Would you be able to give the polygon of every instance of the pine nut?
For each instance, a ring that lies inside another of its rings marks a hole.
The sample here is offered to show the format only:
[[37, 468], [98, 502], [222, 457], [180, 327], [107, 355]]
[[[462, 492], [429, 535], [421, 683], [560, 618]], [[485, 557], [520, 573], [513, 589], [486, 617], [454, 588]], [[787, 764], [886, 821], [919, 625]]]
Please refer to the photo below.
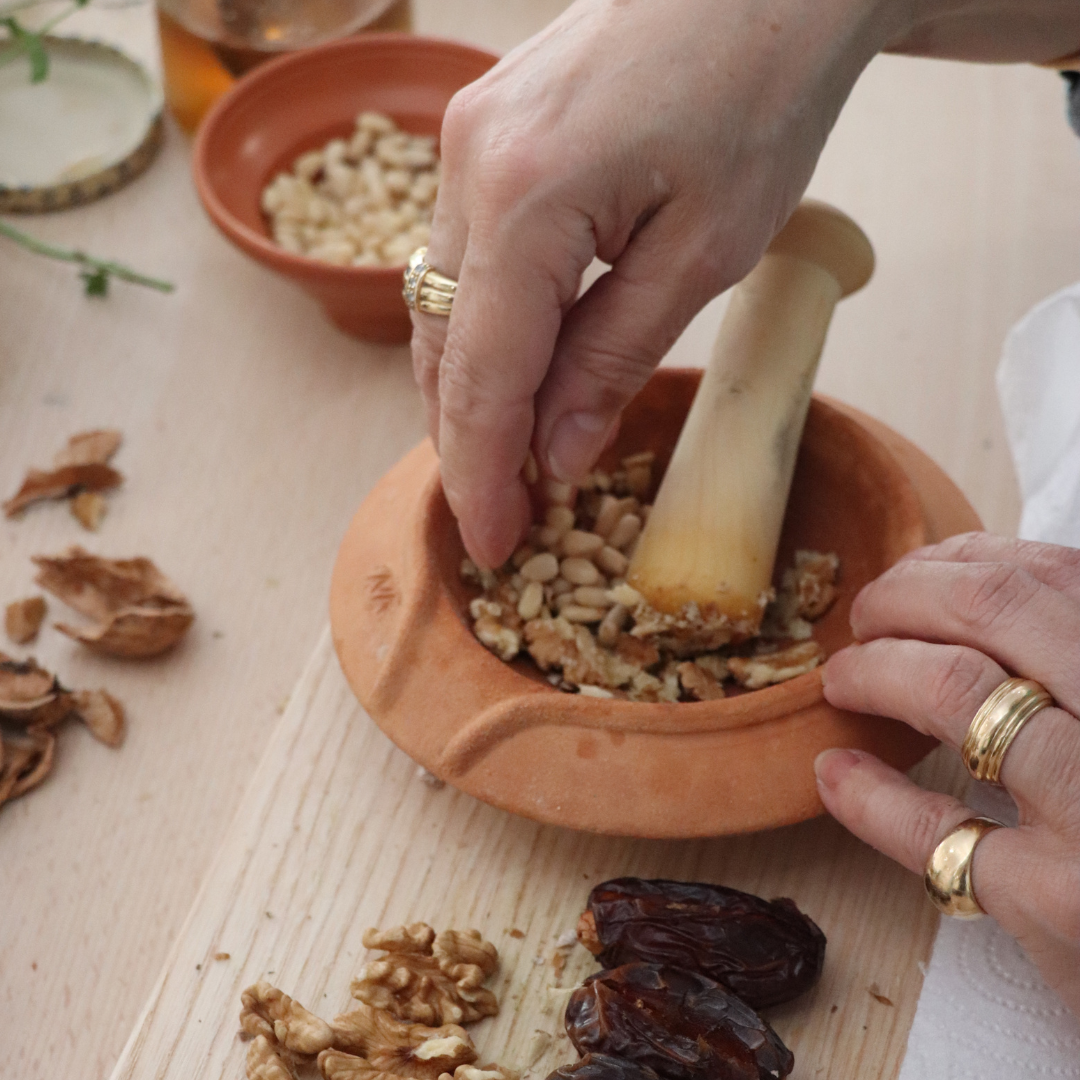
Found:
[[601, 507], [592, 531], [607, 538], [625, 514], [632, 513], [638, 509], [637, 500], [631, 497], [620, 499], [606, 494], [601, 503]]
[[590, 684], [581, 684], [578, 688], [580, 696], [602, 699], [613, 699], [615, 695], [608, 689], [598, 686]]
[[573, 529], [575, 522], [575, 513], [570, 507], [562, 505], [548, 506], [545, 515], [545, 523], [556, 530], [562, 535]]
[[613, 601], [609, 599], [607, 589], [596, 586], [580, 586], [574, 589], [573, 596], [576, 602], [583, 606], [605, 609], [612, 605]]
[[597, 639], [601, 645], [611, 647], [616, 643], [620, 634], [628, 619], [629, 613], [626, 607], [620, 604], [616, 604], [608, 610], [597, 631]]
[[517, 607], [518, 614], [523, 620], [528, 621], [538, 616], [543, 607], [544, 599], [544, 587], [539, 581], [531, 581], [525, 586]]
[[537, 553], [534, 547], [529, 544], [523, 544], [513, 554], [511, 561], [514, 568], [519, 570], [527, 562]]
[[599, 582], [601, 576], [595, 565], [587, 559], [570, 557], [562, 560], [559, 569], [562, 576], [568, 581], [575, 585], [594, 585]]
[[574, 623], [591, 623], [601, 621], [605, 614], [605, 610], [572, 604], [562, 609], [561, 614], [567, 621]]
[[629, 561], [626, 556], [616, 549], [610, 546], [604, 546], [595, 558], [596, 564], [608, 575], [620, 577], [624, 576], [629, 565]]
[[606, 540], [611, 547], [619, 549], [624, 549], [634, 542], [640, 534], [642, 526], [640, 517], [634, 514], [624, 514]]
[[571, 506], [574, 500], [574, 489], [572, 485], [549, 478], [544, 481], [544, 496], [548, 504], [554, 506]]
[[596, 534], [577, 529], [573, 529], [562, 537], [561, 551], [565, 557], [590, 557], [596, 554], [604, 545], [604, 539]]
[[557, 612], [561, 613], [566, 607], [576, 605], [576, 601], [573, 592], [572, 586], [570, 591], [563, 592], [554, 598], [554, 607]]
[[573, 591], [574, 586], [564, 578], [558, 577], [548, 586], [553, 599]]
[[531, 542], [540, 547], [548, 549], [552, 549], [558, 545], [563, 534], [559, 530], [547, 525], [533, 526], [529, 535]]
[[559, 563], [555, 556], [549, 552], [542, 552], [529, 559], [520, 569], [521, 575], [528, 581], [547, 582], [553, 580], [559, 573]]

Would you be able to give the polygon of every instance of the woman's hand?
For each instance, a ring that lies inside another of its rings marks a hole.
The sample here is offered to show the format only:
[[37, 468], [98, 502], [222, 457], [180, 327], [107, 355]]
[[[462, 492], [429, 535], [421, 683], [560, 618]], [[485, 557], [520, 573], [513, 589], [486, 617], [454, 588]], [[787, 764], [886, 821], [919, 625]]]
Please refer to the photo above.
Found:
[[[471, 556], [483, 566], [503, 563], [528, 523], [528, 501], [519, 475], [531, 445], [544, 472], [571, 482], [588, 473], [627, 404], [698, 309], [747, 273], [800, 199], [834, 119], [860, 71], [892, 32], [878, 9], [898, 6], [877, 0], [674, 0], [578, 0], [559, 19], [453, 98], [442, 131], [442, 176], [427, 262], [460, 281], [451, 319], [414, 314], [413, 361], [441, 458], [444, 488]], [[579, 300], [579, 281], [595, 256], [612, 266]]]
[[[470, 554], [482, 565], [497, 566], [507, 557], [528, 523], [528, 501], [519, 474], [531, 445], [544, 472], [572, 482], [588, 472], [617, 424], [620, 412], [702, 305], [746, 275], [804, 192], [834, 119], [864, 66], [880, 48], [975, 59], [1046, 60], [1080, 47], [1080, 9], [1075, 0], [769, 0], [578, 0], [563, 15], [452, 100], [442, 130], [443, 170], [427, 262], [460, 282], [451, 320], [414, 315], [413, 360], [440, 456], [445, 489]], [[578, 299], [582, 274], [596, 256], [612, 268]]]
[[[1041, 682], [1058, 704], [1037, 713], [1019, 732], [1005, 758], [1000, 779], [1019, 807], [1019, 827], [992, 831], [976, 845], [971, 878], [981, 906], [1018, 940], [1049, 983], [1073, 1011], [1080, 1015], [1080, 719], [1080, 550], [1004, 539], [986, 534], [967, 534], [911, 554], [863, 590], [852, 607], [851, 624], [860, 643], [832, 656], [824, 669], [826, 698], [837, 707], [899, 719], [958, 750], [980, 704], [1012, 673]], [[920, 875], [938, 842], [973, 813], [954, 798], [924, 791], [867, 753], [839, 749], [820, 754], [816, 765], [821, 796], [830, 813], [860, 838]]]

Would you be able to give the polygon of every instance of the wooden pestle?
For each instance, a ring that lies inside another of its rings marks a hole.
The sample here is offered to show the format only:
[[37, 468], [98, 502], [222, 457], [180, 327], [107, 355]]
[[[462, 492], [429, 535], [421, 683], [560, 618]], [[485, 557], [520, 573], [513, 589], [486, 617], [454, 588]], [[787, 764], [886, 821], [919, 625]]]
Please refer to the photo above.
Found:
[[737, 638], [757, 632], [771, 583], [780, 533], [815, 374], [835, 303], [864, 285], [873, 272], [874, 256], [868, 239], [849, 217], [824, 204], [807, 201], [799, 206], [751, 273], [734, 289], [709, 362], [629, 568], [627, 581], [658, 611], [675, 616], [692, 603], [706, 620], [728, 618]]

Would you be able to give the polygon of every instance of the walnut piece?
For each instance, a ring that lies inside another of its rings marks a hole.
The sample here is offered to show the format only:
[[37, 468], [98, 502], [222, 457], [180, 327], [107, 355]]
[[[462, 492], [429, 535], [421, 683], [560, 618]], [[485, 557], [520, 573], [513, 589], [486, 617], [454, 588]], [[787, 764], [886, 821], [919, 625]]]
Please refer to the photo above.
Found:
[[246, 1057], [246, 1075], [249, 1080], [295, 1080], [294, 1074], [287, 1064], [279, 1054], [270, 1039], [261, 1034], [256, 1036], [249, 1046]]
[[797, 616], [807, 620], [815, 620], [824, 614], [835, 600], [837, 593], [835, 584], [840, 561], [835, 553], [822, 553], [799, 549], [795, 554], [795, 565], [784, 572], [782, 586], [785, 591], [791, 591], [797, 599]]
[[319, 1054], [317, 1061], [319, 1071], [324, 1080], [398, 1080], [393, 1074], [379, 1072], [366, 1058], [335, 1049], [328, 1049]]
[[86, 725], [93, 737], [109, 746], [116, 747], [123, 742], [125, 731], [125, 714], [123, 706], [117, 699], [104, 690], [77, 692], [71, 695], [75, 713]]
[[35, 639], [46, 614], [47, 606], [43, 597], [35, 596], [13, 601], [5, 608], [5, 631], [10, 640], [17, 644], [28, 644]]
[[375, 1071], [412, 1080], [437, 1080], [442, 1073], [454, 1070], [458, 1065], [471, 1063], [477, 1056], [475, 1048], [467, 1032], [458, 1025], [450, 1024], [434, 1027], [397, 1020], [386, 1011], [361, 1003], [357, 1008], [335, 1018], [332, 1025], [334, 1048], [363, 1056]]
[[681, 685], [688, 694], [700, 701], [717, 700], [725, 697], [725, 692], [721, 683], [702, 666], [695, 662], [689, 661], [678, 664], [677, 669]]
[[811, 670], [824, 661], [825, 655], [823, 648], [814, 640], [799, 643], [780, 651], [748, 657], [732, 657], [727, 661], [731, 672], [740, 685], [748, 689], [758, 689], [768, 685], [786, 681]]
[[333, 1045], [334, 1035], [329, 1025], [279, 989], [264, 981], [260, 981], [243, 991], [241, 998], [242, 1005], [240, 1024], [242, 1030], [253, 1036], [263, 1036], [276, 1045], [297, 1053], [313, 1055]]
[[72, 515], [89, 531], [97, 531], [105, 515], [107, 508], [106, 500], [99, 492], [84, 490], [75, 495], [69, 504]]
[[366, 948], [384, 950], [386, 957], [367, 964], [352, 982], [352, 996], [376, 1009], [384, 1009], [400, 1019], [430, 1025], [469, 1023], [497, 1013], [498, 1005], [494, 994], [481, 984], [498, 968], [498, 954], [494, 946], [483, 940], [477, 931], [444, 931], [436, 936], [431, 927], [419, 922], [410, 926], [400, 926], [384, 932], [369, 928], [362, 939]]
[[58, 556], [33, 558], [39, 569], [36, 582], [75, 609], [95, 621], [93, 625], [78, 628], [57, 623], [58, 629], [98, 652], [129, 658], [155, 656], [173, 647], [187, 631], [195, 617], [191, 605], [175, 585], [147, 558], [112, 560], [94, 556], [77, 546]]
[[[482, 1067], [471, 1065], [459, 1066], [454, 1072], [452, 1080], [510, 1080], [510, 1074], [497, 1065], [490, 1064]], [[443, 1075], [449, 1077], [449, 1073]]]

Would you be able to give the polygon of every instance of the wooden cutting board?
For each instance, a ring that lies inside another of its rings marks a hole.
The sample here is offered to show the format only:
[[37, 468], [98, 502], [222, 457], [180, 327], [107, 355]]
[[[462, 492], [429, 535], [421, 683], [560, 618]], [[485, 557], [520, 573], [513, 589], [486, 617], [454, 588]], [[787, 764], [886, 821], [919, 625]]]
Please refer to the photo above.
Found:
[[[449, 787], [435, 789], [362, 711], [342, 677], [326, 631], [295, 691], [220, 849], [162, 975], [113, 1073], [113, 1080], [190, 1080], [244, 1076], [245, 1045], [236, 1036], [241, 989], [264, 977], [328, 1020], [349, 1006], [348, 983], [366, 956], [360, 940], [365, 928], [423, 920], [439, 929], [475, 927], [498, 946], [502, 963], [494, 986], [502, 1004], [501, 1014], [472, 1028], [482, 1059], [523, 1071], [523, 1080], [542, 1080], [552, 1068], [576, 1058], [561, 1025], [568, 990], [596, 966], [582, 947], [556, 948], [561, 936], [573, 929], [592, 885], [620, 874], [715, 881], [769, 897], [790, 896], [820, 924], [829, 939], [824, 977], [812, 993], [766, 1014], [796, 1055], [794, 1078], [889, 1080], [898, 1074], [938, 921], [920, 880], [857, 841], [831, 819], [821, 818], [772, 832], [722, 839], [671, 842], [615, 839], [543, 826], [489, 807]], [[963, 774], [957, 755], [938, 749], [915, 772], [917, 781], [940, 790], [960, 790]], [[947, 497], [928, 500], [927, 517], [937, 536], [973, 525], [961, 496], [938, 485]], [[913, 475], [927, 466], [920, 452], [883, 429]]]

